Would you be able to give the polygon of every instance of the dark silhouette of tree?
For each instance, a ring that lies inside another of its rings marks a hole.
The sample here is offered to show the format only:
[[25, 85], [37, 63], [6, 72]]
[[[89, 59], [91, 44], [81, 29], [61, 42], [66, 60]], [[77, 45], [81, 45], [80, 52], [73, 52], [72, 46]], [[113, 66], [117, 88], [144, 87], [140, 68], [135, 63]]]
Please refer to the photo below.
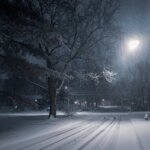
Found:
[[[3, 65], [2, 70], [14, 72], [19, 76], [21, 76], [27, 80], [32, 82], [36, 85], [42, 87], [48, 91], [50, 100], [50, 108], [49, 117], [52, 116], [56, 117], [56, 97], [66, 80], [71, 79], [73, 71], [76, 76], [79, 69], [75, 66], [79, 59], [81, 63], [86, 60], [86, 63], [92, 63], [94, 59], [92, 56], [92, 51], [97, 44], [105, 45], [107, 43], [113, 42], [113, 38], [115, 38], [118, 33], [117, 27], [114, 24], [114, 16], [119, 7], [117, 1], [105, 0], [90, 0], [86, 1], [76, 0], [34, 0], [36, 1], [28, 0], [2, 0], [0, 7], [0, 51], [1, 65]], [[44, 86], [34, 81], [40, 80], [44, 83]], [[89, 74], [89, 77], [95, 78], [95, 74]]]

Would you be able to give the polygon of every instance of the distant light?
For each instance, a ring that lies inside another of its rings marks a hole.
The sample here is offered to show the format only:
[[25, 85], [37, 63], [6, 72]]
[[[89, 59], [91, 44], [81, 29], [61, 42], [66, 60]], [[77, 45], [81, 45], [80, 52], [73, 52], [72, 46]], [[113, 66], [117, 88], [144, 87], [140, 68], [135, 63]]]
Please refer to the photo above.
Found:
[[80, 103], [77, 101], [75, 101], [74, 104], [78, 105]]
[[133, 52], [137, 51], [137, 49], [139, 46], [140, 45], [140, 41], [136, 39], [131, 39], [133, 40], [128, 41], [127, 46], [128, 44], [128, 50], [129, 52]]
[[63, 87], [65, 88], [66, 91], [68, 88], [68, 86]]

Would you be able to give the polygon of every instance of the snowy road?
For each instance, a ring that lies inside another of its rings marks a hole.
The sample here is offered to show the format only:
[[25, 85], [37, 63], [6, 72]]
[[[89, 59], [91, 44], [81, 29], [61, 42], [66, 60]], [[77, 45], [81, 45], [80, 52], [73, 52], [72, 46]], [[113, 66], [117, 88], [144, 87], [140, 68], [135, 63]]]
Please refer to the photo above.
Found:
[[51, 120], [47, 120], [44, 115], [39, 117], [32, 116], [20, 117], [14, 116], [0, 117], [0, 121], [4, 121], [0, 126], [1, 130], [4, 129], [0, 137], [0, 150], [150, 150], [150, 122], [143, 119], [143, 114], [128, 114], [126, 113], [116, 114], [84, 113], [79, 113], [73, 117], [60, 117], [56, 119]]

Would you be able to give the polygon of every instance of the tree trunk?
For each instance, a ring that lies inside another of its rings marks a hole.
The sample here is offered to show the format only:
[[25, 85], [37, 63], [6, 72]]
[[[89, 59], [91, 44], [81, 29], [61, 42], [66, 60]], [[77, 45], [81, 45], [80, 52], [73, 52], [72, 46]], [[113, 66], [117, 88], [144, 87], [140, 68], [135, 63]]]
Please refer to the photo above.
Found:
[[56, 117], [56, 83], [55, 79], [51, 79], [53, 78], [48, 77], [48, 86], [49, 98], [50, 102], [49, 100], [49, 105], [50, 109], [49, 110], [49, 114], [48, 118], [50, 118], [52, 115], [55, 119]]
[[95, 107], [98, 108], [98, 100], [96, 100], [95, 103]]

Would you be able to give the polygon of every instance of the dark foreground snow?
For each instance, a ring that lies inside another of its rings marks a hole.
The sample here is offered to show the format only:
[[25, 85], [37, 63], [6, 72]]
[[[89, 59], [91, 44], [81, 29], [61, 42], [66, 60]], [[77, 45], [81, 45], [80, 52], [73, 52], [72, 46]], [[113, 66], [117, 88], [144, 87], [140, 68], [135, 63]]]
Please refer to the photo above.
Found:
[[103, 114], [97, 113], [77, 113], [75, 116], [71, 117], [60, 116], [56, 119], [52, 119], [48, 120], [46, 114], [42, 113], [37, 115], [32, 113], [28, 114], [14, 114], [16, 115], [8, 114], [0, 114], [0, 150], [150, 150], [150, 121], [146, 121], [143, 119], [144, 113], [117, 113], [110, 114], [108, 113]]

